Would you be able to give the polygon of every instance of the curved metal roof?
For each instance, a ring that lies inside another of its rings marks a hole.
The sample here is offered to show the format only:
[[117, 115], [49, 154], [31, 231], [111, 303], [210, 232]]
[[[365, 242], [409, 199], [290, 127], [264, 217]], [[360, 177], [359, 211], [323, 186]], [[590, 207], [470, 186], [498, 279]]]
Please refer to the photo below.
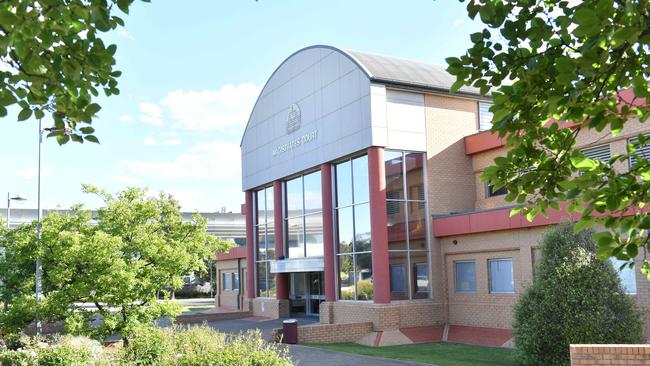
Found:
[[[358, 63], [368, 74], [372, 81], [400, 86], [425, 89], [442, 92], [448, 92], [455, 81], [455, 77], [448, 73], [443, 66], [425, 63], [417, 61], [382, 55], [374, 54], [352, 50], [340, 50], [346, 53]], [[460, 89], [458, 94], [468, 94], [480, 97], [479, 89], [465, 86]]]
[[478, 88], [463, 86], [457, 93], [450, 93], [450, 89], [456, 78], [448, 73], [443, 66], [425, 63], [412, 60], [345, 49], [327, 45], [313, 45], [301, 49], [288, 56], [273, 72], [260, 92], [250, 115], [240, 143], [240, 147], [250, 123], [250, 118], [260, 98], [269, 82], [283, 65], [294, 56], [304, 51], [315, 48], [329, 49], [345, 56], [357, 65], [368, 77], [372, 81], [396, 87], [459, 95], [482, 99], [490, 99], [480, 94]]

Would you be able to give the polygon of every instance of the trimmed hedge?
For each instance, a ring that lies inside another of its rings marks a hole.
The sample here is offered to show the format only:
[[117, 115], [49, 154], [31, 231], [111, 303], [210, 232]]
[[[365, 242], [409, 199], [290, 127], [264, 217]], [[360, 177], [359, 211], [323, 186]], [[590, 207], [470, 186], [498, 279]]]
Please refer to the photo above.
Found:
[[640, 343], [642, 339], [642, 325], [640, 314], [631, 298], [625, 294], [617, 273], [610, 262], [596, 259], [596, 246], [588, 230], [574, 235], [572, 224], [562, 224], [549, 229], [545, 234], [541, 242], [542, 257], [536, 268], [533, 283], [521, 297], [515, 308], [514, 315], [514, 332], [517, 364], [526, 365], [570, 365], [569, 344], [621, 344]]

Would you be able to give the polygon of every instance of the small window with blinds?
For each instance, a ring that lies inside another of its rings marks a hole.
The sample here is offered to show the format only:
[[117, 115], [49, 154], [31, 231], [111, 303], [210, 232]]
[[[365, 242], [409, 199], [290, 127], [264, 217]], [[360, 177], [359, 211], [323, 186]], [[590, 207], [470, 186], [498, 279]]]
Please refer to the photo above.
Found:
[[598, 160], [604, 163], [607, 163], [611, 157], [610, 145], [608, 144], [601, 145], [583, 149], [579, 150], [588, 158], [594, 160]]
[[[637, 137], [628, 139], [628, 143], [635, 145], [636, 150], [635, 154], [647, 160], [650, 160], [650, 143], [645, 143], [647, 144], [640, 146], [634, 144], [638, 144], [639, 141]], [[629, 161], [630, 163], [630, 167], [636, 164], [637, 160], [635, 156], [630, 156]], [[650, 137], [650, 135], [645, 135], [646, 139]]]
[[485, 102], [478, 102], [479, 118], [479, 130], [481, 131], [490, 130], [492, 126], [493, 113], [489, 111], [490, 107], [494, 104]]

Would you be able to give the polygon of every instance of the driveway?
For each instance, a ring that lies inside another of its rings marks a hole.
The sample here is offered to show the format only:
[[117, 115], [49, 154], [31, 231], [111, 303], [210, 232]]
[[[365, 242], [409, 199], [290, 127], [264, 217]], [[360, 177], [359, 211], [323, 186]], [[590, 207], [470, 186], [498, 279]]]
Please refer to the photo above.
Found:
[[[312, 365], [323, 366], [421, 366], [425, 364], [387, 359], [332, 351], [309, 347], [301, 345], [281, 345], [281, 347], [287, 347], [291, 357], [297, 366], [310, 366]], [[248, 330], [259, 329], [262, 333], [263, 338], [270, 341], [272, 329], [282, 327], [282, 319], [264, 320], [254, 320], [251, 318], [247, 319], [227, 320], [216, 321], [208, 323], [209, 326], [219, 331], [227, 333], [238, 333]], [[298, 321], [300, 325], [317, 323], [319, 319], [313, 318], [299, 318]]]

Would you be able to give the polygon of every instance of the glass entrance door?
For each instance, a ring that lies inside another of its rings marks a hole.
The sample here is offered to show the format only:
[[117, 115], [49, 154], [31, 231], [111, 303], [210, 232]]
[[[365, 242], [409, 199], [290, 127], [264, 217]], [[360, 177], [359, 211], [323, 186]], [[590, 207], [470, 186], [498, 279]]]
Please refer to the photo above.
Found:
[[291, 290], [289, 298], [290, 302], [290, 311], [292, 315], [298, 315], [317, 316], [319, 313], [319, 304], [324, 301], [323, 286], [323, 272], [308, 272], [304, 273], [290, 273]]

